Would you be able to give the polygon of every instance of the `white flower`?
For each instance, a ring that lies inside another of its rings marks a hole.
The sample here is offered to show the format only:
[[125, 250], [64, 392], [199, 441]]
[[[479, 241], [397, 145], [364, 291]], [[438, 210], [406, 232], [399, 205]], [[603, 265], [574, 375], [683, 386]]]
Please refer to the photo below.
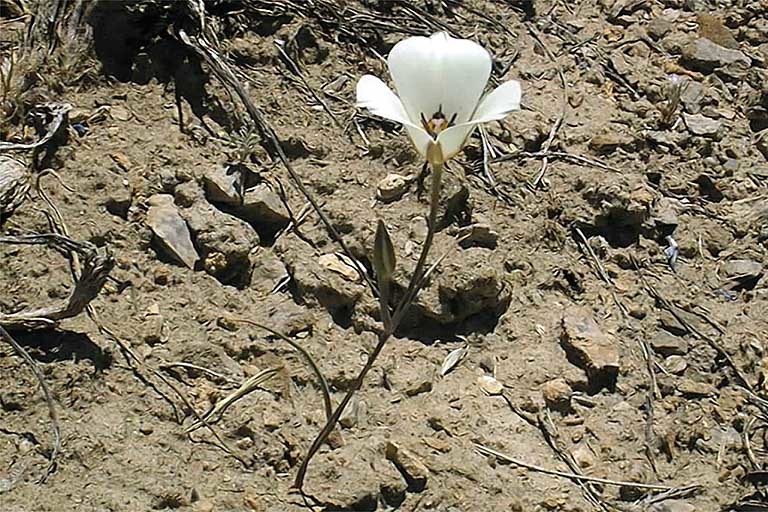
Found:
[[439, 147], [442, 161], [450, 159], [460, 151], [478, 124], [501, 119], [511, 112], [520, 108], [521, 88], [517, 81], [507, 81], [483, 97], [483, 93], [491, 73], [491, 57], [485, 49], [473, 41], [453, 38], [441, 31], [429, 37], [411, 37], [396, 44], [388, 56], [388, 66], [397, 94], [378, 78], [370, 75], [362, 76], [357, 85], [357, 105], [368, 109], [372, 114], [403, 124], [418, 152], [430, 161], [434, 160], [434, 147]]

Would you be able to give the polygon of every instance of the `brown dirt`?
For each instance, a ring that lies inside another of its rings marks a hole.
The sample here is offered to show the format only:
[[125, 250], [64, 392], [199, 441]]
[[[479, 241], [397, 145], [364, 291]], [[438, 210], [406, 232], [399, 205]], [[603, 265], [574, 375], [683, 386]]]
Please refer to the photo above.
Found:
[[[430, 33], [442, 25], [484, 44], [496, 58], [496, 78], [522, 81], [524, 110], [486, 128], [500, 158], [484, 171], [479, 136], [451, 165], [444, 199], [448, 213], [432, 254], [446, 256], [396, 339], [388, 345], [359, 395], [355, 425], [344, 427], [334, 448], [324, 447], [310, 466], [306, 501], [321, 510], [608, 510], [731, 511], [745, 497], [763, 503], [766, 411], [743, 388], [764, 394], [767, 304], [764, 282], [768, 168], [759, 131], [765, 128], [768, 17], [757, 1], [535, 2], [535, 16], [502, 2], [469, 0], [448, 11], [432, 2], [333, 1], [343, 25], [325, 22], [303, 9], [268, 18], [258, 6], [291, 4], [210, 2], [208, 17], [224, 54], [237, 66], [242, 82], [283, 142], [291, 162], [360, 261], [369, 262], [377, 219], [385, 219], [399, 256], [399, 282], [405, 282], [418, 254], [426, 199], [413, 182], [402, 198], [385, 204], [375, 200], [377, 183], [390, 173], [416, 177], [422, 166], [402, 133], [389, 124], [354, 112], [354, 83], [364, 72], [387, 76], [379, 59], [405, 32]], [[64, 442], [55, 473], [40, 485], [51, 449], [48, 410], [31, 371], [9, 346], [0, 345], [0, 479], [22, 478], [0, 496], [3, 511], [299, 510], [308, 506], [290, 487], [299, 461], [324, 420], [320, 390], [304, 361], [283, 341], [226, 317], [247, 317], [293, 337], [312, 354], [339, 401], [377, 340], [377, 304], [366, 287], [328, 255], [338, 252], [315, 213], [274, 239], [286, 221], [238, 220], [228, 208], [206, 200], [204, 176], [240, 159], [252, 184], [267, 183], [298, 217], [306, 201], [255, 135], [242, 135], [241, 110], [209, 70], [170, 35], [178, 9], [131, 11], [128, 3], [101, 2], [92, 19], [94, 42], [88, 54], [69, 55], [65, 46], [43, 66], [19, 103], [68, 102], [85, 117], [107, 106], [82, 137], [73, 128], [45, 166], [55, 170], [39, 183], [60, 211], [72, 238], [110, 249], [118, 264], [93, 306], [102, 324], [144, 360], [137, 368], [85, 313], [48, 331], [12, 332], [42, 368], [55, 397]], [[0, 314], [65, 299], [73, 281], [66, 258], [50, 249], [0, 244]], [[146, 223], [150, 196], [171, 193], [205, 260], [192, 271], [163, 254]], [[595, 504], [574, 480], [527, 470], [476, 452], [476, 442], [537, 466], [610, 479], [699, 488], [686, 494], [653, 505], [652, 493], [627, 487], [594, 484]], [[747, 70], [701, 63], [686, 45], [702, 37], [696, 13], [715, 14], [741, 50], [753, 64]], [[594, 318], [601, 333], [587, 333], [602, 358], [618, 351], [618, 375], [586, 371], [562, 331], [567, 315]], [[227, 409], [214, 427], [232, 455], [205, 428], [184, 434], [196, 417], [153, 369], [163, 375], [200, 414], [261, 370], [278, 369], [277, 375]], [[41, 194], [35, 193], [0, 227], [2, 235], [50, 231]], [[408, 480], [385, 454], [388, 442], [405, 449], [426, 467], [426, 487]], [[691, 81], [668, 125], [659, 113], [671, 72]], [[577, 156], [550, 158], [540, 188], [528, 187], [542, 167], [541, 149], [564, 107], [566, 113], [549, 150]], [[0, 126], [4, 139], [30, 142], [38, 137], [19, 113]], [[17, 50], [24, 21], [2, 20], [2, 58]], [[489, 224], [497, 239], [467, 246], [459, 237], [475, 224]], [[484, 395], [477, 378], [494, 372], [508, 399]], [[467, 356], [442, 378], [439, 370], [449, 352], [467, 346]], [[698, 115], [721, 124], [711, 133], [696, 135]], [[279, 57], [277, 42], [299, 63], [301, 78]], [[667, 262], [668, 235], [680, 246], [674, 271]], [[221, 376], [168, 365], [179, 361], [213, 370]], [[324, 98], [342, 127], [317, 103], [310, 91]], [[368, 45], [343, 31], [355, 26]], [[568, 85], [565, 106], [558, 68]], [[176, 104], [181, 96], [182, 131]]]

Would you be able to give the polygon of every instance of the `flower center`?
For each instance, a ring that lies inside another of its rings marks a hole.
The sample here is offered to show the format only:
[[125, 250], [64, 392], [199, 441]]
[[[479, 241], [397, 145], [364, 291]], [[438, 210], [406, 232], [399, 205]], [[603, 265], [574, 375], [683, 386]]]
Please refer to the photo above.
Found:
[[451, 116], [450, 121], [442, 111], [442, 105], [440, 105], [438, 111], [432, 114], [432, 115], [428, 121], [423, 113], [420, 114], [422, 125], [432, 138], [436, 139], [440, 132], [452, 126], [456, 120], [457, 114], [455, 113]]

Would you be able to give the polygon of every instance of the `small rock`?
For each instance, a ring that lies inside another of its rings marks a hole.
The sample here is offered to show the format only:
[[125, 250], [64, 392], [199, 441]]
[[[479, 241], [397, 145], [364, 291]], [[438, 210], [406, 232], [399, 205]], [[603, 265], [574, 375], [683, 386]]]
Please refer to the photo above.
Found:
[[722, 122], [717, 120], [711, 119], [700, 114], [693, 114], [683, 113], [683, 118], [688, 129], [692, 134], [702, 136], [718, 139], [722, 137]]
[[723, 276], [733, 283], [730, 288], [735, 290], [738, 289], [751, 289], [755, 287], [757, 283], [763, 275], [763, 266], [758, 262], [750, 260], [729, 260], [722, 265], [720, 270]]
[[611, 388], [615, 385], [619, 369], [619, 355], [615, 338], [612, 335], [602, 332], [590, 313], [576, 307], [572, 307], [565, 312], [562, 319], [562, 333], [560, 339], [562, 345], [570, 361], [585, 370], [591, 387], [596, 390], [605, 387]]
[[408, 484], [404, 481], [403, 477], [391, 462], [376, 460], [373, 465], [373, 470], [379, 480], [379, 492], [385, 504], [395, 509], [399, 508], [406, 498], [406, 492], [408, 488]]
[[119, 105], [112, 105], [109, 110], [110, 116], [114, 119], [118, 121], [124, 122], [130, 120], [133, 114], [126, 107]]
[[147, 213], [146, 221], [163, 251], [171, 257], [192, 269], [200, 258], [192, 242], [189, 227], [176, 208], [172, 195], [160, 194], [151, 197], [148, 202], [150, 206]]
[[575, 461], [581, 469], [586, 469], [590, 468], [594, 466], [596, 462], [596, 458], [593, 452], [586, 443], [582, 443], [572, 450], [572, 455]]
[[681, 500], [669, 499], [651, 506], [648, 512], [698, 512], [696, 507]]
[[234, 168], [214, 167], [206, 172], [203, 178], [205, 193], [208, 200], [215, 203], [234, 205], [240, 204], [242, 200], [241, 188], [241, 174]]
[[668, 310], [664, 310], [659, 313], [659, 324], [661, 328], [674, 335], [679, 336], [683, 336], [689, 332], [687, 328], [673, 315]]
[[149, 314], [145, 316], [142, 327], [143, 335], [143, 340], [149, 345], [154, 345], [164, 341], [164, 317], [159, 314]]
[[675, 27], [672, 22], [666, 18], [662, 17], [656, 17], [649, 22], [646, 28], [648, 35], [655, 40], [659, 40], [663, 37]]
[[390, 202], [398, 199], [407, 191], [411, 181], [410, 179], [399, 174], [390, 173], [377, 184], [377, 198], [384, 202]]
[[650, 344], [654, 351], [663, 356], [680, 355], [685, 355], [689, 350], [689, 343], [683, 338], [666, 333], [667, 332], [660, 332], [651, 339]]
[[484, 393], [493, 396], [501, 395], [503, 391], [504, 387], [498, 380], [491, 376], [487, 375], [483, 375], [478, 378], [478, 384]]
[[687, 362], [684, 357], [677, 355], [673, 355], [668, 357], [664, 360], [663, 365], [664, 369], [668, 372], [675, 375], [680, 375], [684, 373], [687, 368]]
[[598, 153], [602, 154], [611, 152], [618, 148], [626, 149], [630, 149], [636, 140], [632, 137], [617, 131], [609, 131], [604, 133], [596, 135], [589, 140], [589, 147]]
[[485, 222], [477, 222], [459, 229], [458, 234], [459, 244], [465, 248], [473, 246], [492, 248], [496, 248], [499, 236], [489, 223]]
[[121, 186], [111, 193], [103, 203], [109, 213], [127, 220], [129, 210], [132, 203], [132, 194], [130, 189], [123, 186]]
[[353, 398], [350, 404], [344, 411], [339, 419], [339, 424], [346, 428], [351, 428], [358, 424], [365, 411], [365, 403], [356, 398]]
[[259, 231], [263, 229], [273, 231], [285, 225], [289, 222], [290, 218], [285, 206], [279, 196], [265, 183], [261, 183], [244, 193], [242, 204], [232, 209], [236, 215], [252, 225]]
[[195, 503], [193, 507], [193, 512], [215, 512], [215, 507], [214, 503], [208, 500], [202, 500]]
[[684, 65], [693, 70], [706, 73], [710, 73], [716, 70], [722, 70], [725, 75], [735, 78], [743, 76], [750, 69], [751, 61], [745, 54], [740, 51], [723, 47], [706, 38], [700, 38], [683, 48], [683, 53], [681, 58]]
[[679, 225], [678, 215], [682, 208], [682, 206], [678, 200], [666, 197], [662, 197], [654, 203], [651, 212], [651, 218], [657, 227], [662, 231], [664, 235], [669, 235]]
[[545, 383], [542, 389], [542, 395], [546, 404], [550, 409], [565, 413], [571, 411], [571, 405], [572, 389], [565, 379], [558, 378]]
[[393, 391], [409, 396], [415, 396], [424, 393], [430, 392], [433, 388], [433, 382], [435, 374], [433, 364], [420, 360], [416, 360], [413, 365], [398, 365], [387, 372], [387, 379]]
[[414, 454], [410, 451], [390, 441], [387, 443], [385, 452], [386, 458], [394, 463], [405, 479], [408, 485], [408, 490], [412, 492], [422, 492], [426, 487], [428, 480], [429, 471], [425, 464]]
[[706, 96], [706, 89], [700, 82], [689, 79], [684, 79], [684, 84], [680, 92], [680, 100], [685, 108], [686, 111], [692, 114], [696, 114], [700, 112], [702, 108], [702, 103]]
[[690, 397], [702, 397], [715, 395], [717, 392], [715, 387], [708, 383], [695, 381], [684, 377], [677, 386], [677, 389], [682, 395]]

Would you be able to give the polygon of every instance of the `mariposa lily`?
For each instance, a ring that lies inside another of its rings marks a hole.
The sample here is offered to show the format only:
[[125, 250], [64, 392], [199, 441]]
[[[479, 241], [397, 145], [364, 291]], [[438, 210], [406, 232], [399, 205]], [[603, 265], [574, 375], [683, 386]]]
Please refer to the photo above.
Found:
[[429, 37], [411, 37], [397, 43], [389, 53], [388, 66], [397, 94], [378, 78], [371, 75], [362, 76], [357, 85], [357, 105], [366, 108], [373, 114], [402, 124], [419, 153], [432, 163], [441, 163], [453, 157], [462, 149], [470, 135], [478, 124], [502, 119], [511, 112], [520, 108], [521, 86], [516, 80], [507, 81], [488, 94], [483, 96], [491, 71], [491, 56], [483, 47], [473, 41], [454, 38], [441, 31]]

